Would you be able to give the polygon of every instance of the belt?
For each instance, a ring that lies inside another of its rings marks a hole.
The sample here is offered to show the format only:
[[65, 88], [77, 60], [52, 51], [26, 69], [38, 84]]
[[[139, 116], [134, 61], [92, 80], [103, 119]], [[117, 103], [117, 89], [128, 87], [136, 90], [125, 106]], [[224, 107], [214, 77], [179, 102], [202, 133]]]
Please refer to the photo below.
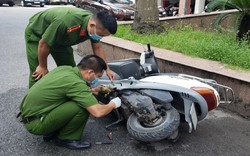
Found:
[[44, 117], [43, 115], [38, 115], [40, 116], [35, 115], [24, 118], [21, 118], [21, 112], [19, 112], [16, 117], [17, 118], [18, 118], [20, 122], [25, 123], [23, 124], [29, 123], [37, 119], [40, 119], [42, 121]]
[[41, 115], [40, 117], [38, 116], [32, 116], [28, 117], [21, 119], [21, 122], [25, 124], [28, 123], [29, 123], [37, 119], [41, 119]]

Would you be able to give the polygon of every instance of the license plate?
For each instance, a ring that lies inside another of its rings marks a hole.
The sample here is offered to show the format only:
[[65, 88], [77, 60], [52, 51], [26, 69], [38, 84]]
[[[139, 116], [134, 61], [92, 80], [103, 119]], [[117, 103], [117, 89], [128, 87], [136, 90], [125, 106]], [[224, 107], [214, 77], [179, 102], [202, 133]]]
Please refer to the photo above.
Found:
[[193, 126], [194, 130], [196, 130], [197, 124], [198, 122], [196, 110], [194, 106], [194, 105], [193, 103], [190, 110], [190, 114]]
[[129, 17], [132, 19], [134, 19], [134, 16]]

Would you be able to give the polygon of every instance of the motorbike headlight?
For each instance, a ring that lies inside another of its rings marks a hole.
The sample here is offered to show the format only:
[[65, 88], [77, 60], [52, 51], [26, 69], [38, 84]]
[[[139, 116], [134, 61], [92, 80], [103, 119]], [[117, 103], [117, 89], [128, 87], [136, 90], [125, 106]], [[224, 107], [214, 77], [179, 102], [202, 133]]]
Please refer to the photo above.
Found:
[[208, 107], [208, 111], [215, 109], [217, 106], [218, 101], [216, 95], [214, 94], [214, 90], [208, 88], [200, 87], [192, 87], [191, 89], [195, 91], [201, 95], [205, 100], [207, 103]]

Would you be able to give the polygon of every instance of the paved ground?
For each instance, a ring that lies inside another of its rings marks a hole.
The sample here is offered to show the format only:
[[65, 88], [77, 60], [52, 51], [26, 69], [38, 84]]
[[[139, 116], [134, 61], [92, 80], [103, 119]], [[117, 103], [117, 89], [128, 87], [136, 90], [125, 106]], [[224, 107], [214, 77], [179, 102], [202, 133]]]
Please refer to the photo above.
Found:
[[[139, 155], [137, 156], [147, 155], [151, 156], [156, 155], [204, 155], [218, 155], [233, 156], [237, 155], [241, 156], [248, 155], [250, 151], [250, 126], [249, 121], [223, 111], [224, 110], [218, 110], [211, 112], [209, 117], [200, 123], [196, 132], [189, 134], [187, 124], [181, 124], [180, 128], [181, 137], [177, 143], [171, 143], [166, 140], [152, 143], [143, 143], [135, 140], [129, 136], [126, 130], [126, 123], [123, 122], [109, 129], [105, 129], [105, 125], [110, 123], [116, 119], [111, 115], [101, 119], [90, 118], [86, 130], [84, 134], [84, 138], [92, 143], [92, 148], [87, 150], [70, 150], [60, 147], [55, 146], [52, 141], [47, 143], [42, 140], [42, 137], [29, 134], [25, 129], [22, 124], [15, 120], [15, 116], [20, 102], [26, 90], [25, 88], [14, 88], [0, 95], [1, 104], [0, 105], [0, 119], [1, 125], [0, 129], [1, 133], [0, 138], [0, 155], [5, 156], [9, 155], [13, 156], [28, 155], [93, 155], [97, 156], [116, 155]], [[113, 144], [109, 145], [95, 145], [95, 141], [107, 141], [106, 133], [111, 132], [113, 133]]]

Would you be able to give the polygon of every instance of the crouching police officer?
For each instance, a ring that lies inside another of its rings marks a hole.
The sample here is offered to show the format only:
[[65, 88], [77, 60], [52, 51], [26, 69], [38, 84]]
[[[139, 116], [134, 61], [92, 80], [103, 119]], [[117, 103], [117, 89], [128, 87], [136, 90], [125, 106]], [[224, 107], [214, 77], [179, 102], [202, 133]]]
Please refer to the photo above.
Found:
[[[20, 106], [21, 118], [27, 130], [31, 133], [36, 135], [51, 136], [55, 136], [55, 141], [56, 145], [63, 146], [72, 149], [81, 149], [90, 147], [90, 143], [85, 141], [81, 140], [82, 135], [90, 113], [95, 117], [103, 117], [121, 105], [121, 100], [117, 97], [111, 100], [108, 104], [104, 105], [99, 104], [92, 92], [96, 92], [101, 91], [101, 87], [89, 89], [89, 83], [102, 76], [103, 72], [107, 69], [107, 65], [103, 59], [95, 55], [86, 55], [76, 67], [68, 66], [61, 66], [56, 68], [47, 74], [29, 89]], [[52, 137], [44, 137], [44, 139], [52, 139]]]

